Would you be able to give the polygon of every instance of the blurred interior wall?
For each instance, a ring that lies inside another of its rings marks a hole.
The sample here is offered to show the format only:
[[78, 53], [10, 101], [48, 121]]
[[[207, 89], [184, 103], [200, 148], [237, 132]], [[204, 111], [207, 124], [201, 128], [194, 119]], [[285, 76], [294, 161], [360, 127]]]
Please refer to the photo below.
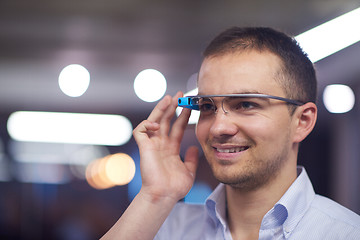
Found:
[[[331, 153], [333, 166], [332, 171], [332, 186], [334, 199], [343, 205], [360, 214], [360, 115], [359, 100], [356, 101], [354, 109], [346, 114], [348, 116], [342, 115], [337, 116], [334, 122], [333, 130], [334, 132]], [[355, 95], [359, 96], [360, 91], [356, 91]]]

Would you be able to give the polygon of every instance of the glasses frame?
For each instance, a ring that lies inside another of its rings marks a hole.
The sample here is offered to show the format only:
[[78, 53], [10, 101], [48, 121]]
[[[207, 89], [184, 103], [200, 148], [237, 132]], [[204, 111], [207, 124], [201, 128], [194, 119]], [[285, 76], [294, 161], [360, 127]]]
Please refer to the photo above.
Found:
[[205, 95], [189, 96], [178, 98], [178, 105], [179, 107], [188, 108], [194, 110], [199, 110], [199, 105], [195, 102], [198, 102], [194, 99], [205, 98], [210, 98], [213, 102], [212, 98], [215, 97], [232, 97], [253, 98], [266, 98], [278, 100], [294, 105], [299, 106], [303, 105], [306, 103], [300, 101], [281, 97], [271, 95], [254, 93], [250, 94], [246, 93], [242, 94], [234, 94], [214, 95]]

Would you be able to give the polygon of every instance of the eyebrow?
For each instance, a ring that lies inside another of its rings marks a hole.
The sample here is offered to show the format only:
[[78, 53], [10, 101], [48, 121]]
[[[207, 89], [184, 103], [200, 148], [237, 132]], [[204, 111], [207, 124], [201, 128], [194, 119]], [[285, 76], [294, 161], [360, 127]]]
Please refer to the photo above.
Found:
[[232, 94], [234, 98], [235, 97], [237, 96], [235, 95], [244, 95], [243, 99], [244, 98], [258, 98], [261, 100], [263, 100], [269, 102], [270, 102], [270, 99], [265, 97], [261, 97], [259, 98], [259, 94], [260, 95], [265, 96], [274, 96], [271, 94], [269, 94], [257, 91], [244, 91], [242, 92], [236, 92], [229, 94], [229, 96], [230, 98]]
[[230, 93], [222, 94], [204, 94], [200, 92], [199, 91], [198, 96], [203, 96], [218, 95], [229, 95], [244, 94], [258, 94], [267, 95], [271, 95], [273, 94], [269, 94], [261, 92], [255, 90], [253, 91], [235, 91]]
[[[261, 97], [264, 96], [273, 96], [271, 95], [261, 93], [257, 93], [251, 92], [252, 93], [246, 92], [248, 93], [239, 93], [228, 95], [229, 98], [236, 98], [240, 95], [244, 95], [245, 96], [240, 96], [242, 98], [245, 100], [249, 100], [256, 99], [260, 101], [267, 102], [265, 103], [270, 103], [270, 98], [266, 97]], [[260, 94], [260, 98], [259, 96]]]
[[257, 94], [272, 95], [270, 94], [269, 94], [261, 92], [255, 90], [253, 91], [242, 91], [232, 93], [234, 94]]

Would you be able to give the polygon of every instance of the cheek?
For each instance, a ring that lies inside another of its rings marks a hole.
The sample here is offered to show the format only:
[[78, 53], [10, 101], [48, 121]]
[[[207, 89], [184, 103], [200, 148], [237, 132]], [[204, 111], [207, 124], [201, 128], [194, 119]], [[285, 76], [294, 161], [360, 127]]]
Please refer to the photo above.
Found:
[[210, 127], [210, 125], [203, 122], [199, 120], [199, 121], [196, 126], [195, 132], [198, 140], [201, 145], [205, 142], [206, 142], [206, 138], [207, 139]]
[[273, 121], [269, 124], [266, 125], [268, 126], [258, 133], [263, 135], [261, 135], [261, 140], [264, 144], [263, 145], [266, 149], [265, 151], [270, 155], [272, 154], [270, 153], [275, 153], [281, 151], [281, 152], [289, 147], [290, 139], [289, 140], [290, 129], [289, 122], [280, 118], [276, 120], [278, 121]]
[[280, 126], [281, 126], [281, 123], [269, 119], [265, 119], [261, 120], [258, 119], [257, 121], [249, 121], [245, 126], [244, 124], [243, 132], [249, 137], [256, 143], [265, 142], [274, 142], [278, 138]]

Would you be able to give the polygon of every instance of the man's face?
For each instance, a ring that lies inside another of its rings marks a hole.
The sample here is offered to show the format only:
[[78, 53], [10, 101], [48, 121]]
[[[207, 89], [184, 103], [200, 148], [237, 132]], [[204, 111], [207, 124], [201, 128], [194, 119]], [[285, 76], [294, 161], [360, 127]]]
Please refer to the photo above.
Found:
[[[288, 160], [292, 146], [291, 137], [292, 132], [291, 127], [292, 120], [286, 103], [280, 101], [267, 99], [247, 99], [250, 101], [244, 103], [241, 112], [236, 114], [232, 112], [224, 113], [221, 107], [222, 96], [213, 98], [217, 108], [217, 113], [211, 114], [201, 114], [196, 130], [196, 134], [215, 177], [221, 182], [246, 190], [254, 189], [264, 185], [281, 171], [283, 164]], [[260, 93], [282, 97], [286, 97], [284, 91], [275, 79], [276, 74], [280, 67], [280, 59], [275, 55], [268, 52], [247, 51], [243, 53], [229, 54], [205, 59], [200, 70], [198, 83], [199, 95], [229, 94], [240, 93]]]

